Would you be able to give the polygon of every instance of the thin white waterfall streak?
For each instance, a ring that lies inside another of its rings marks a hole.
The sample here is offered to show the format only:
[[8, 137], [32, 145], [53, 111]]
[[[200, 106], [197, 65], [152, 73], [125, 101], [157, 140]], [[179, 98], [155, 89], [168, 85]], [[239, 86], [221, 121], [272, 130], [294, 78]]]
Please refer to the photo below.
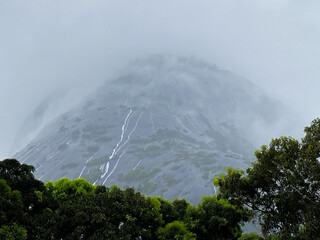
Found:
[[54, 153], [52, 154], [48, 156], [47, 155], [47, 160], [51, 159], [56, 153]]
[[55, 151], [53, 154], [48, 157], [47, 156], [47, 160], [48, 160], [55, 156], [59, 151]]
[[82, 178], [81, 177], [86, 167], [85, 165], [81, 172], [78, 178]]
[[[186, 186], [184, 187], [183, 188], [180, 193], [178, 197], [179, 198], [181, 199], [182, 195], [184, 192], [186, 188]], [[188, 171], [190, 168], [189, 166]]]
[[[19, 157], [19, 159], [21, 162], [21, 163], [25, 162], [32, 154], [37, 148], [36, 147], [41, 144], [39, 143], [29, 149], [23, 156]], [[23, 161], [21, 160], [24, 159]], [[31, 155], [30, 154], [31, 152]]]
[[123, 155], [126, 151], [126, 150], [122, 152], [119, 157], [113, 169], [112, 170], [103, 182], [104, 185], [107, 180], [113, 173], [117, 167], [120, 160]]
[[151, 119], [153, 131], [153, 134], [155, 134], [155, 126], [153, 117], [153, 113], [151, 110]]
[[185, 126], [181, 119], [176, 115], [169, 104], [167, 102], [167, 105], [169, 109], [169, 110], [176, 121], [179, 125], [192, 135], [193, 135], [194, 138], [196, 138], [195, 134], [189, 129]]
[[36, 172], [44, 165], [41, 165], [35, 169], [35, 173]]
[[102, 172], [106, 164], [102, 164], [99, 169], [100, 169]]
[[152, 144], [149, 143], [145, 145], [144, 150], [144, 151], [148, 150], [146, 149]]
[[43, 179], [41, 178], [46, 175], [46, 173], [42, 175], [41, 175], [38, 180], [39, 180]]
[[131, 118], [133, 114], [131, 114], [128, 119], [127, 122], [125, 129], [125, 133], [127, 131], [130, 121]]
[[108, 172], [109, 168], [109, 161], [106, 165], [106, 170], [104, 171]]
[[117, 147], [118, 149], [120, 143], [122, 142], [125, 131], [128, 121], [129, 118], [132, 112], [132, 110], [131, 108], [126, 118], [125, 117], [124, 125], [123, 123], [121, 130], [122, 128], [122, 130], [119, 142], [117, 143], [115, 148], [114, 148], [112, 153], [110, 157], [108, 158], [111, 159], [112, 159], [117, 150]]
[[133, 171], [139, 166], [142, 161], [143, 160], [140, 160], [133, 169]]
[[136, 122], [134, 127], [130, 133], [128, 134], [127, 139], [118, 149], [114, 154], [117, 154], [120, 149], [130, 140], [130, 137], [134, 131], [135, 131], [140, 120], [144, 112], [142, 112]]
[[192, 117], [188, 115], [189, 122], [190, 122], [193, 128], [193, 130], [194, 128], [196, 132], [200, 132], [201, 130], [201, 128], [200, 128], [198, 123], [193, 119], [195, 118], [192, 118]]
[[95, 154], [93, 154], [90, 158], [86, 160], [85, 164], [89, 162], [93, 157]]
[[95, 184], [99, 181], [97, 180], [93, 183], [93, 185], [97, 185]]
[[109, 168], [109, 162], [107, 162], [104, 174], [102, 176], [101, 174], [101, 179], [105, 177], [105, 176], [108, 172]]

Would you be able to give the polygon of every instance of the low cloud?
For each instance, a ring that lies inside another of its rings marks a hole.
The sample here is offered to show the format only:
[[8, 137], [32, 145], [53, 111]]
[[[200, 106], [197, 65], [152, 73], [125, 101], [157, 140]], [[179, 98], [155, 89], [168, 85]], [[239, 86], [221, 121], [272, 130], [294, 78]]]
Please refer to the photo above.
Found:
[[[168, 0], [156, 2], [143, 0], [103, 1], [94, 0], [48, 1], [35, 0], [31, 2], [5, 1], [0, 2], [0, 63], [1, 67], [0, 78], [0, 130], [1, 134], [0, 147], [0, 158], [8, 157], [10, 148], [18, 131], [25, 120], [45, 98], [56, 94], [66, 101], [66, 107], [115, 75], [118, 69], [133, 59], [159, 53], [165, 53], [186, 56], [194, 55], [244, 77], [255, 83], [302, 116], [302, 122], [296, 129], [301, 129], [319, 114], [320, 95], [318, 94], [320, 73], [320, 18], [318, 1], [310, 1], [306, 4], [295, 1], [278, 0], [264, 1], [211, 0], [197, 1]], [[63, 108], [56, 107], [56, 113], [63, 112]]]

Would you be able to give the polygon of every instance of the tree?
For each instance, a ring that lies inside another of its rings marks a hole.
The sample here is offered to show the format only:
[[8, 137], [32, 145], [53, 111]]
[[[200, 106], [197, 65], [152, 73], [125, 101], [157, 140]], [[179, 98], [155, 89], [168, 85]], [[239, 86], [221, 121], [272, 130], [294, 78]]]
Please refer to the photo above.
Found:
[[33, 166], [19, 163], [16, 159], [6, 159], [0, 162], [0, 217], [0, 225], [2, 227], [2, 234], [7, 234], [16, 239], [23, 239], [26, 233], [29, 239], [51, 239], [52, 233], [55, 226], [55, 213], [50, 209], [54, 204], [51, 194], [47, 191], [42, 182], [34, 178], [33, 171], [35, 170]]
[[0, 179], [0, 227], [5, 226], [3, 225], [11, 226], [15, 223], [20, 221], [21, 217], [24, 215], [23, 210], [23, 206], [21, 198], [21, 194], [20, 192], [16, 190], [12, 191], [10, 187], [9, 187], [4, 179]]
[[155, 238], [157, 230], [163, 221], [160, 212], [160, 203], [157, 198], [147, 197], [142, 196], [139, 192], [135, 192], [133, 188], [128, 188], [122, 191], [117, 186], [111, 186], [109, 193], [109, 197], [112, 202], [113, 214], [115, 215], [114, 219], [116, 222], [116, 226], [120, 226], [120, 233], [121, 239], [138, 239], [142, 236], [142, 239], [150, 239]]
[[160, 207], [159, 211], [162, 216], [163, 224], [165, 224], [178, 220], [179, 218], [178, 212], [177, 212], [175, 207], [174, 206], [171, 201], [164, 199], [161, 197], [157, 197], [157, 199], [160, 203]]
[[113, 185], [110, 189], [102, 187], [96, 188], [94, 192], [88, 191], [84, 195], [82, 190], [80, 193], [73, 187], [70, 188], [69, 183], [74, 181], [60, 179], [56, 182], [46, 184], [52, 193], [57, 194], [55, 199], [59, 202], [57, 221], [57, 229], [55, 235], [56, 239], [134, 239], [151, 239], [156, 237], [157, 230], [162, 222], [161, 214], [159, 213], [160, 207], [160, 202], [154, 198], [147, 198], [136, 192], [131, 188], [123, 190]]
[[260, 236], [256, 233], [246, 233], [242, 235], [241, 236], [238, 240], [261, 240], [264, 238], [258, 237]]
[[86, 180], [82, 178], [73, 180], [69, 180], [68, 178], [64, 177], [54, 182], [48, 181], [45, 185], [48, 190], [52, 193], [53, 197], [59, 200], [63, 200], [75, 195], [82, 195], [91, 194], [95, 192], [96, 187]]
[[248, 221], [250, 216], [248, 212], [240, 205], [235, 205], [231, 204], [228, 200], [224, 199], [219, 199], [215, 196], [211, 197], [203, 197], [200, 203], [197, 208], [197, 224], [194, 231], [197, 235], [197, 239], [203, 240], [232, 239], [238, 239], [241, 235], [242, 232], [241, 227], [241, 223]]
[[35, 191], [44, 191], [45, 189], [44, 184], [40, 181], [34, 178], [33, 172], [36, 170], [33, 166], [25, 164], [20, 164], [18, 160], [14, 159], [6, 159], [0, 162], [0, 178], [5, 180], [12, 190], [17, 190], [21, 192], [24, 206], [25, 210], [36, 211], [38, 200], [38, 198]]
[[257, 161], [252, 164], [252, 167], [247, 169], [246, 172], [240, 170], [228, 169], [226, 175], [222, 175], [214, 180], [214, 184], [219, 187], [219, 191], [218, 198], [224, 198], [232, 202], [238, 202], [246, 205], [248, 209], [253, 211], [258, 218], [262, 227], [262, 231], [265, 236], [274, 237], [278, 239], [320, 239], [320, 165], [319, 161], [320, 153], [320, 119], [315, 119], [310, 126], [305, 128], [305, 137], [300, 142], [290, 137], [281, 137], [277, 139], [272, 139], [269, 146], [263, 145], [255, 154]]
[[27, 231], [22, 227], [15, 223], [14, 222], [11, 226], [3, 225], [0, 229], [0, 239], [7, 240], [26, 240], [27, 238]]
[[165, 240], [169, 239], [176, 240], [195, 240], [195, 234], [191, 232], [189, 232], [183, 223], [179, 221], [174, 221], [172, 222], [167, 224], [164, 228], [160, 227], [158, 230], [158, 236], [159, 240]]

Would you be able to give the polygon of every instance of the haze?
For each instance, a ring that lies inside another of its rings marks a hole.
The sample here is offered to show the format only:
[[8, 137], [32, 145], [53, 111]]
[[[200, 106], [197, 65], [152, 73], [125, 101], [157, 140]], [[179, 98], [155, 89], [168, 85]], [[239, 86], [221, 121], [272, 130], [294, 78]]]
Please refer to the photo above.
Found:
[[299, 137], [304, 126], [308, 125], [312, 119], [319, 116], [320, 58], [320, 1], [300, 1], [270, 0], [266, 1], [210, 0], [195, 1], [170, 0], [154, 1], [141, 0], [103, 1], [93, 0], [45, 1], [36, 0], [32, 1], [0, 1], [0, 134], [0, 159], [11, 156], [10, 150], [16, 136], [23, 123], [42, 101], [50, 99], [56, 95], [49, 118], [69, 108], [83, 96], [116, 74], [118, 70], [131, 60], [157, 53], [162, 53], [186, 56], [194, 55], [250, 80], [295, 111], [301, 116], [302, 122], [293, 127], [297, 130], [286, 134]]

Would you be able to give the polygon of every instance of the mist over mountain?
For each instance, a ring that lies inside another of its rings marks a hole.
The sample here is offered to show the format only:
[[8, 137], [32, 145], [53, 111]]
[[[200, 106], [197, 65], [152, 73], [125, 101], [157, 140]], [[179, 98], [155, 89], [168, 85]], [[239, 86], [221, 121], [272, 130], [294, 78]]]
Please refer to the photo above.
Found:
[[[214, 176], [225, 171], [225, 167], [246, 168], [253, 159], [253, 153], [268, 130], [278, 128], [280, 123], [287, 120], [283, 106], [278, 102], [270, 98], [260, 89], [249, 81], [194, 57], [177, 57], [169, 55], [154, 55], [144, 59], [138, 59], [129, 64], [114, 80], [108, 82], [77, 106], [61, 115], [45, 126], [37, 136], [25, 148], [13, 156], [22, 162], [34, 165], [36, 169], [35, 175], [42, 181], [55, 180], [65, 176], [69, 178], [85, 178], [94, 184], [115, 185], [122, 187], [132, 187], [148, 195], [160, 195], [166, 198], [183, 197], [194, 203], [198, 202], [203, 195], [211, 195], [215, 191], [211, 183]], [[50, 103], [45, 101], [38, 109], [34, 119], [38, 122]]]

